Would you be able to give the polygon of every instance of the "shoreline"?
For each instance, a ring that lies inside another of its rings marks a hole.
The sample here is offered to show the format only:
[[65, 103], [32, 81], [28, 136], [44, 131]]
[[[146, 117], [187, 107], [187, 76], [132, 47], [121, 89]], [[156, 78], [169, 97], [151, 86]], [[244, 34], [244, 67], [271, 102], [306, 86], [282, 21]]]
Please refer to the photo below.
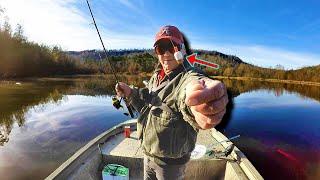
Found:
[[316, 86], [320, 86], [320, 84], [319, 82], [305, 81], [289, 80], [273, 79], [256, 78], [250, 77], [237, 77], [221, 76], [209, 76], [218, 79], [224, 79], [241, 80], [246, 80], [261, 81], [277, 83], [283, 83], [292, 84], [309, 85]]
[[[69, 78], [86, 77], [94, 77], [109, 76], [113, 76], [113, 74], [73, 74], [69, 75], [64, 75], [46, 76], [42, 76], [36, 77], [38, 76], [24, 77], [6, 78], [0, 78], [0, 82], [9, 81], [29, 80], [40, 79], [63, 78]], [[123, 74], [120, 76], [150, 76], [153, 74], [151, 73], [146, 73], [142, 72], [144, 73], [132, 74]]]
[[[281, 83], [296, 84], [305, 85], [320, 86], [320, 82], [304, 81], [291, 80], [275, 79], [253, 78], [255, 77], [240, 77], [222, 76], [209, 76], [216, 79], [222, 79], [241, 80], [247, 80], [267, 82], [277, 83]], [[44, 77], [31, 77], [11, 78], [0, 78], [0, 82], [11, 81], [27, 80], [36, 79], [56, 78], [74, 78], [78, 77], [99, 76], [108, 76], [113, 74], [75, 74], [73, 75], [60, 75]], [[142, 72], [144, 73], [132, 74], [122, 74], [125, 76], [150, 76], [153, 74], [151, 73], [146, 73]]]

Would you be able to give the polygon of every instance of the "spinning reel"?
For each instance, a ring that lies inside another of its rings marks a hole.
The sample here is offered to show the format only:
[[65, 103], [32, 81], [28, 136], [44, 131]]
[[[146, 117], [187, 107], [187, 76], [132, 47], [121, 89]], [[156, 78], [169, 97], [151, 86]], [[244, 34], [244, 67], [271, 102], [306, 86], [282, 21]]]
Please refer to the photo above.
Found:
[[[115, 108], [119, 110], [121, 107], [124, 111], [124, 108], [121, 104], [121, 102], [123, 98], [121, 96], [120, 100], [116, 97], [118, 96], [112, 96], [112, 104]], [[131, 118], [134, 118], [134, 115], [131, 107], [124, 98], [124, 101], [128, 110], [128, 113], [124, 113], [124, 115], [129, 116], [130, 114]]]

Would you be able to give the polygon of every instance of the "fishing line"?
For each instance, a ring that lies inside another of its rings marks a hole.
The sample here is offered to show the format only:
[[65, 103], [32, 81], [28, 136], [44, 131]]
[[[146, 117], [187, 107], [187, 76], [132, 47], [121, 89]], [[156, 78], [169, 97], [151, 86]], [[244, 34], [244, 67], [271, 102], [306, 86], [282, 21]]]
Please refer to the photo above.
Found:
[[114, 68], [111, 63], [109, 59], [108, 60], [107, 52], [105, 47], [101, 36], [98, 28], [94, 17], [92, 11], [88, 0], [86, 0], [91, 16], [96, 30], [98, 34], [101, 44], [102, 44], [105, 55], [105, 57], [109, 64], [113, 75], [114, 75], [116, 82], [117, 83], [119, 83], [119, 81], [114, 69]]
[[182, 65], [186, 73], [187, 71], [187, 70], [184, 65], [184, 58], [185, 58], [183, 54], [181, 52], [182, 48], [181, 47], [180, 51], [176, 49], [176, 47], [171, 39], [169, 38], [170, 41], [175, 51], [175, 53], [179, 53], [178, 52], [182, 54], [183, 57], [182, 60], [178, 59], [177, 60], [175, 55], [175, 60], [176, 60], [178, 64], [182, 64]]
[[[101, 43], [104, 51], [105, 57], [110, 66], [112, 73], [114, 75], [117, 85], [119, 82], [119, 80], [115, 72], [114, 68], [112, 64], [108, 58], [108, 55], [102, 39], [100, 32], [98, 28], [93, 14], [88, 0], [86, 0], [87, 4], [88, 7], [93, 21], [93, 23], [97, 32]], [[129, 105], [125, 99], [121, 97], [119, 101], [115, 96], [112, 100], [113, 106], [117, 108], [118, 110], [121, 106], [121, 100], [124, 99], [125, 104], [131, 117], [133, 118], [134, 116], [132, 110]], [[99, 55], [100, 57], [100, 54]]]

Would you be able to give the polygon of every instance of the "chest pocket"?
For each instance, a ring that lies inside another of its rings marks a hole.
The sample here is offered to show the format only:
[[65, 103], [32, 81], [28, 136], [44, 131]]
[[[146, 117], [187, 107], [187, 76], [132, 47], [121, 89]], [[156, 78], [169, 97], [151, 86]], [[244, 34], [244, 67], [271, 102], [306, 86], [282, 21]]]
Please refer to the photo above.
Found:
[[178, 158], [181, 157], [190, 151], [190, 148], [187, 142], [189, 138], [188, 125], [187, 123], [183, 122], [182, 116], [176, 113], [169, 112], [159, 107], [152, 107], [149, 116], [145, 129], [143, 145], [146, 151], [150, 154], [160, 157]]
[[153, 117], [155, 117], [159, 118], [161, 125], [165, 126], [169, 126], [171, 122], [171, 124], [172, 124], [176, 123], [179, 119], [182, 120], [182, 114], [178, 112], [173, 112], [170, 107], [169, 107], [164, 103], [162, 103], [161, 106], [152, 106], [150, 112]]

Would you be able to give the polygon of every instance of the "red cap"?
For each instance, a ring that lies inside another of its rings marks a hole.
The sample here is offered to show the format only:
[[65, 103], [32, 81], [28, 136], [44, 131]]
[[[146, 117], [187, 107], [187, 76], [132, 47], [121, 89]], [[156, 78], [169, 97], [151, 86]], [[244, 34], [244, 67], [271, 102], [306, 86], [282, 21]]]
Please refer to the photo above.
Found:
[[169, 25], [168, 25], [161, 27], [160, 31], [156, 34], [155, 39], [154, 47], [158, 41], [162, 39], [170, 39], [174, 42], [178, 44], [182, 44], [184, 41], [183, 42], [183, 37], [181, 33], [177, 27]]

